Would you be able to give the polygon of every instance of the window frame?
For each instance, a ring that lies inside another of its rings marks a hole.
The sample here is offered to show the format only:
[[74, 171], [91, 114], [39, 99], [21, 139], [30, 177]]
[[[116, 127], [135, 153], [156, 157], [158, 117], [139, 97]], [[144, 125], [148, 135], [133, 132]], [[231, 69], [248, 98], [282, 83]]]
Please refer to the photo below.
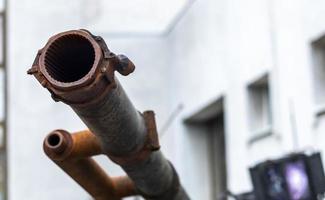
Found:
[[[248, 129], [249, 133], [248, 146], [260, 140], [273, 135], [273, 112], [272, 108], [271, 87], [269, 73], [265, 73], [260, 76], [256, 79], [247, 85], [248, 107], [247, 105], [248, 112], [247, 110], [248, 118]], [[257, 109], [256, 104], [260, 104], [259, 109]], [[263, 120], [256, 121], [256, 119], [261, 119]]]

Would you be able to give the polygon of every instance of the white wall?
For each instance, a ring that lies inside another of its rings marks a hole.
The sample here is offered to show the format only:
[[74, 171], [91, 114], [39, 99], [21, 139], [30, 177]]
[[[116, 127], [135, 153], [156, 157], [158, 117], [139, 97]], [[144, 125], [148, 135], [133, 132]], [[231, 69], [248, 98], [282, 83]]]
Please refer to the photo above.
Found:
[[[325, 125], [323, 117], [316, 118], [314, 114], [313, 90], [311, 70], [312, 64], [310, 47], [311, 41], [325, 32], [325, 25], [321, 21], [324, 16], [325, 4], [321, 1], [314, 2], [306, 1], [283, 1], [257, 0], [248, 2], [239, 0], [221, 1], [196, 1], [190, 10], [173, 31], [169, 37], [173, 46], [174, 56], [178, 59], [172, 64], [179, 73], [172, 73], [173, 81], [179, 83], [174, 89], [176, 95], [175, 102], [182, 101], [186, 105], [185, 113], [174, 127], [178, 135], [178, 143], [183, 146], [179, 152], [177, 162], [182, 172], [184, 182], [194, 199], [198, 199], [208, 185], [208, 175], [197, 170], [195, 166], [186, 165], [186, 155], [199, 151], [193, 147], [193, 140], [198, 140], [198, 136], [192, 137], [181, 120], [187, 117], [220, 95], [225, 96], [227, 154], [228, 174], [228, 188], [235, 192], [243, 192], [251, 189], [248, 167], [267, 158], [274, 158], [294, 150], [300, 150], [310, 148], [324, 150], [324, 137], [322, 133]], [[273, 135], [249, 145], [248, 141], [252, 137], [249, 129], [247, 87], [249, 83], [265, 73], [269, 73], [270, 80], [273, 122], [272, 127]], [[198, 173], [202, 181], [197, 181], [192, 173]], [[294, 141], [294, 134], [298, 134], [297, 145]]]

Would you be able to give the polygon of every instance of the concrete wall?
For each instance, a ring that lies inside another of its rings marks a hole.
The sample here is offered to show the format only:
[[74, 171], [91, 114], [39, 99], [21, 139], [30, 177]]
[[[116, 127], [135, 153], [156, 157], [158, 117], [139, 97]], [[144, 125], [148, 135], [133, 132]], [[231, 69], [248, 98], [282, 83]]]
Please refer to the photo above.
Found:
[[[291, 151], [309, 149], [324, 150], [323, 137], [324, 124], [322, 116], [315, 117], [315, 109], [312, 72], [313, 64], [311, 46], [311, 42], [320, 36], [325, 31], [325, 27], [321, 20], [324, 16], [325, 2], [295, 1], [278, 1], [258, 0], [249, 2], [236, 0], [226, 1], [211, 1], [207, 0], [195, 2], [191, 9], [175, 28], [169, 37], [173, 46], [174, 56], [178, 59], [172, 64], [179, 73], [172, 73], [173, 81], [179, 85], [173, 88], [178, 97], [174, 99], [175, 103], [181, 101], [186, 105], [185, 110], [174, 127], [178, 135], [177, 140], [182, 147], [179, 151], [177, 162], [183, 176], [183, 181], [194, 199], [202, 199], [208, 192], [209, 182], [209, 175], [193, 165], [188, 164], [187, 155], [192, 154], [203, 154], [200, 149], [207, 144], [202, 133], [192, 134], [182, 121], [221, 95], [225, 97], [226, 132], [228, 177], [228, 188], [235, 192], [243, 192], [252, 189], [247, 168], [259, 161], [283, 155]], [[249, 128], [249, 102], [247, 86], [266, 72], [269, 76], [272, 118], [271, 135], [253, 143], [249, 142], [253, 135]], [[209, 162], [201, 157], [200, 165]], [[192, 175], [200, 176], [200, 181]], [[203, 144], [197, 144], [199, 139]]]
[[[225, 97], [225, 103], [228, 188], [235, 192], [240, 192], [252, 189], [247, 168], [258, 161], [271, 157], [276, 157], [290, 151], [310, 147], [324, 151], [325, 147], [323, 131], [325, 127], [324, 117], [315, 117], [315, 109], [313, 87], [311, 42], [325, 33], [324, 15], [325, 3], [321, 0], [311, 2], [306, 0], [254, 0], [250, 1], [230, 0], [197, 0], [169, 34], [159, 37], [120, 37], [104, 36], [111, 50], [128, 55], [137, 65], [137, 71], [128, 77], [118, 77], [138, 110], [154, 109], [157, 113], [158, 125], [160, 129], [177, 106], [182, 104], [184, 109], [161, 138], [164, 152], [174, 163], [181, 177], [182, 182], [193, 199], [209, 199], [209, 181], [210, 175], [208, 161], [204, 155], [208, 154], [206, 146], [208, 142], [201, 129], [185, 125], [182, 121], [221, 96]], [[56, 32], [82, 27], [86, 28], [80, 2], [76, 0], [66, 1], [43, 1], [9, 0], [8, 34], [9, 38], [8, 60], [9, 112], [8, 148], [9, 162], [9, 195], [11, 200], [30, 199], [89, 199], [88, 195], [44, 156], [41, 147], [44, 136], [53, 129], [62, 128], [73, 131], [86, 128], [67, 106], [52, 101], [47, 91], [41, 88], [35, 79], [26, 75], [26, 71], [31, 65], [37, 50], [44, 45], [48, 37]], [[249, 126], [249, 99], [247, 85], [265, 73], [269, 74], [272, 111], [272, 135], [256, 142], [248, 143], [253, 136]], [[121, 174], [121, 170], [102, 157], [98, 159], [111, 174]], [[297, 141], [293, 138], [298, 134]]]

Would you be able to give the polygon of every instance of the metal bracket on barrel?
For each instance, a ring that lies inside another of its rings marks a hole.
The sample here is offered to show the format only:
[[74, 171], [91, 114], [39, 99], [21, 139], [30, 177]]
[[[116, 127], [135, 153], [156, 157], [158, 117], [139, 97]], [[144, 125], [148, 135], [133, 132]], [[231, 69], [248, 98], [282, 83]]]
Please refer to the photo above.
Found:
[[126, 56], [121, 54], [117, 55], [110, 51], [107, 46], [102, 37], [100, 36], [93, 35], [92, 33], [85, 29], [80, 29], [90, 34], [97, 42], [101, 48], [105, 59], [109, 60], [114, 69], [120, 73], [121, 75], [126, 76], [131, 73], [135, 70], [135, 66], [131, 60]]
[[145, 111], [143, 114], [143, 115], [147, 129], [147, 138], [146, 147], [147, 149], [152, 151], [156, 151], [160, 149], [159, 138], [156, 125], [155, 119], [155, 115], [153, 111]]
[[147, 130], [146, 142], [145, 143], [141, 149], [133, 153], [123, 156], [116, 156], [108, 154], [112, 161], [122, 166], [132, 165], [136, 163], [140, 162], [148, 158], [153, 151], [157, 151], [161, 148], [160, 147], [159, 139], [155, 120], [155, 115], [153, 111], [145, 111], [142, 115], [145, 122], [145, 123]]

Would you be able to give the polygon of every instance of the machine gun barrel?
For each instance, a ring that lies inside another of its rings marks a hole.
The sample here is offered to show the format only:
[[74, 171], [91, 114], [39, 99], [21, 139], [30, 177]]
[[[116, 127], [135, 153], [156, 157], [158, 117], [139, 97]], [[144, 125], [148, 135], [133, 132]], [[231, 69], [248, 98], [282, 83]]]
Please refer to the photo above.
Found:
[[95, 160], [90, 157], [102, 154], [102, 150], [96, 137], [90, 132], [86, 130], [71, 134], [63, 130], [54, 130], [45, 139], [43, 145], [44, 150], [48, 157], [70, 176], [96, 200], [121, 200], [121, 198], [138, 194], [132, 181], [128, 176], [116, 177], [111, 177], [107, 175], [103, 169], [99, 166]]

